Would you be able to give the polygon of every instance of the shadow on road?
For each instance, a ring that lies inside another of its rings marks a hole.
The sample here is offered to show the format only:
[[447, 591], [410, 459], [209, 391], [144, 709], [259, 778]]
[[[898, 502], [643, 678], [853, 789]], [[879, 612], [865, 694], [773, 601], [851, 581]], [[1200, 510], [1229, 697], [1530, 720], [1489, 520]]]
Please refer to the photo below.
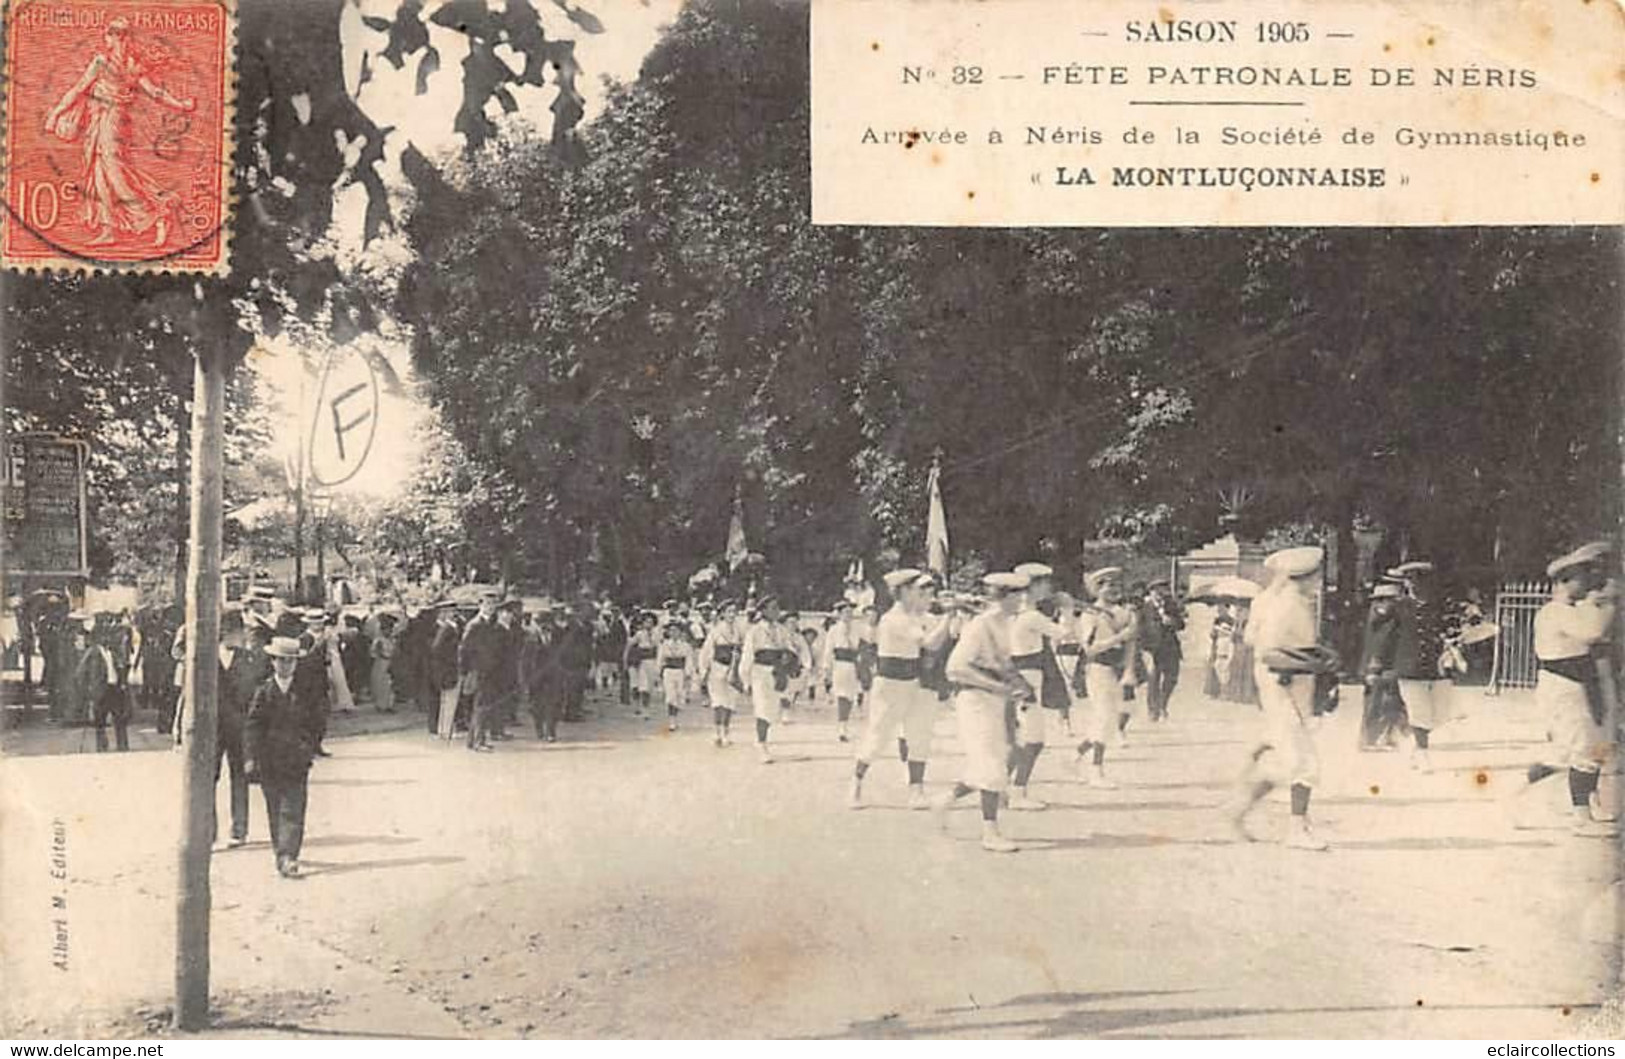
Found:
[[301, 861], [304, 876], [309, 878], [365, 871], [371, 871], [420, 866], [444, 866], [463, 862], [467, 858], [451, 855], [431, 855], [418, 857], [346, 862]]
[[[1170, 1029], [1179, 1024], [1254, 1017], [1403, 1013], [1415, 1011], [1423, 1005], [1390, 1005], [1306, 1007], [1164, 1007], [1100, 1008], [1091, 1006], [1117, 1000], [1179, 995], [1175, 992], [1142, 992], [1062, 993], [1019, 996], [993, 1006], [942, 1009], [916, 1022], [896, 1014], [851, 1023], [846, 1031], [822, 1039], [923, 1039], [961, 1037], [1020, 1037], [1030, 1039], [1115, 1036], [1171, 1037], [1211, 1039], [1249, 1034], [1210, 1035]], [[1530, 1004], [1426, 1006], [1428, 1010], [1453, 1012], [1550, 1011], [1550, 1006]], [[999, 1012], [1046, 1007], [1066, 1008], [1056, 1013], [1035, 1012], [1027, 1016], [998, 1018]], [[1579, 1005], [1570, 1009], [1575, 1012], [1595, 1005]], [[988, 1021], [981, 1021], [986, 1014], [996, 1016]], [[1166, 1034], [1155, 1031], [1168, 1026]]]
[[1018, 840], [1022, 852], [1038, 853], [1082, 849], [1096, 850], [1113, 849], [1138, 849], [1178, 845], [1199, 846], [1231, 846], [1241, 844], [1238, 840], [1227, 838], [1180, 838], [1164, 835], [1136, 834], [1103, 834], [1084, 837], [1065, 837], [1061, 838], [1025, 837]]
[[415, 779], [404, 778], [394, 779], [371, 779], [349, 778], [317, 779], [309, 779], [309, 786], [325, 786], [358, 788], [363, 787], [384, 787], [416, 785], [419, 781]]
[[1405, 837], [1381, 840], [1339, 840], [1334, 843], [1336, 850], [1405, 851], [1466, 850], [1483, 850], [1505, 848], [1552, 848], [1556, 843], [1538, 840], [1502, 840], [1456, 836], [1438, 837]]
[[325, 835], [305, 839], [302, 844], [306, 847], [337, 847], [353, 845], [369, 845], [398, 846], [416, 844], [421, 840], [415, 837], [396, 835]]

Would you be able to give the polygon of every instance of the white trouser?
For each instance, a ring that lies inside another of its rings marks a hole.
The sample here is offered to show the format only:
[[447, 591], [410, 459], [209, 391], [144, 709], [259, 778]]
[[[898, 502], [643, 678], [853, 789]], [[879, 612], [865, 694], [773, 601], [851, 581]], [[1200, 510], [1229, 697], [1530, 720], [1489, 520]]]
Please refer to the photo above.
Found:
[[1568, 767], [1584, 771], [1598, 771], [1612, 751], [1606, 728], [1593, 720], [1584, 685], [1557, 673], [1541, 669], [1537, 677], [1535, 700], [1542, 713], [1548, 720], [1554, 743], [1564, 753], [1564, 762]]
[[965, 785], [987, 791], [1002, 791], [1007, 789], [1009, 781], [1008, 767], [1009, 739], [1005, 718], [1005, 702], [1003, 696], [976, 689], [965, 688], [957, 692], [954, 701], [959, 738], [966, 758], [960, 780]]
[[760, 665], [754, 664], [750, 666], [749, 687], [754, 718], [772, 723], [779, 719], [781, 694], [775, 686], [775, 671], [773, 665]]
[[666, 668], [661, 671], [662, 688], [665, 704], [669, 707], [674, 706], [680, 708], [686, 706], [687, 688], [687, 671], [682, 668]]
[[437, 719], [437, 737], [447, 740], [453, 738], [454, 720], [459, 697], [459, 689], [455, 686], [440, 690], [440, 707]]
[[1308, 723], [1313, 715], [1315, 676], [1307, 674], [1294, 675], [1286, 686], [1281, 684], [1279, 675], [1260, 663], [1255, 663], [1254, 672], [1266, 728], [1264, 741], [1269, 745], [1270, 771], [1290, 784], [1313, 787], [1319, 779], [1318, 757]]
[[861, 691], [855, 663], [836, 660], [833, 664], [832, 673], [832, 693], [834, 697], [856, 701]]
[[1015, 741], [1020, 746], [1043, 744], [1047, 741], [1048, 715], [1053, 717], [1055, 726], [1059, 728], [1059, 715], [1057, 711], [1045, 710], [1041, 705], [1043, 694], [1043, 674], [1042, 669], [1019, 669], [1020, 675], [1031, 685], [1038, 696], [1038, 700], [1018, 705]]
[[935, 721], [938, 708], [935, 694], [924, 688], [916, 681], [877, 677], [872, 686], [868, 721], [856, 753], [856, 760], [869, 763], [888, 753], [888, 744], [899, 735], [908, 742], [908, 755], [911, 762], [928, 762], [931, 753]]
[[713, 708], [738, 709], [739, 691], [728, 682], [729, 666], [719, 662], [713, 662], [706, 679], [707, 693]]
[[1087, 692], [1087, 717], [1083, 732], [1083, 739], [1099, 744], [1107, 744], [1118, 732], [1119, 716], [1128, 706], [1120, 677], [1113, 666], [1091, 662], [1086, 665], [1085, 676]]

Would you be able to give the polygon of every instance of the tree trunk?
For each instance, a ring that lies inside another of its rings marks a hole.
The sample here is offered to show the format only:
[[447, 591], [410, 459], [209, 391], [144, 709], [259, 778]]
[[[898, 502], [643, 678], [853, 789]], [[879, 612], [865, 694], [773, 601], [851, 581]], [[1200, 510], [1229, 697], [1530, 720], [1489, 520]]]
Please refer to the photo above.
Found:
[[178, 1030], [197, 1031], [208, 1023], [210, 956], [210, 860], [215, 828], [215, 774], [222, 535], [224, 395], [227, 372], [219, 351], [199, 350], [195, 372], [192, 434], [194, 475], [190, 491], [192, 537], [186, 587], [186, 647], [181, 738], [184, 752], [182, 826], [178, 863], [174, 1020]]
[[192, 435], [190, 416], [185, 400], [177, 396], [175, 418], [177, 427], [175, 461], [176, 504], [174, 537], [175, 555], [173, 578], [173, 597], [178, 603], [186, 598], [188, 550], [189, 544], [189, 465], [188, 458]]

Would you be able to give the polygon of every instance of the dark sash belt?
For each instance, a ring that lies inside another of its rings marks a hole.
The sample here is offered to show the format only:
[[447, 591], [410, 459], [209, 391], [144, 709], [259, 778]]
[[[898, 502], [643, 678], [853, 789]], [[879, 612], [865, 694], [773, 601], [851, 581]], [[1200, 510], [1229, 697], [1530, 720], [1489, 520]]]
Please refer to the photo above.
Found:
[[1031, 653], [1012, 656], [1011, 661], [1017, 670], [1043, 670], [1043, 650]]
[[1064, 657], [1076, 657], [1081, 655], [1082, 649], [1080, 644], [1067, 643], [1059, 645], [1056, 649], [1058, 655]]
[[755, 665], [764, 666], [775, 666], [781, 662], [784, 653], [781, 649], [770, 648], [754, 650], [753, 661]]
[[1589, 712], [1595, 725], [1603, 723], [1605, 715], [1600, 674], [1595, 660], [1590, 654], [1560, 659], [1540, 659], [1538, 668], [1581, 684], [1585, 693]]
[[725, 664], [732, 664], [735, 654], [735, 647], [731, 645], [717, 645], [713, 647], [713, 657], [714, 661]]
[[686, 664], [686, 660], [679, 658], [667, 658], [662, 664], [662, 668], [668, 670], [685, 668]]
[[836, 662], [856, 663], [858, 656], [858, 650], [855, 648], [833, 648], [833, 657]]
[[893, 656], [878, 656], [876, 671], [877, 676], [890, 680], [901, 681], [918, 681], [920, 674], [920, 662], [918, 658], [909, 658]]

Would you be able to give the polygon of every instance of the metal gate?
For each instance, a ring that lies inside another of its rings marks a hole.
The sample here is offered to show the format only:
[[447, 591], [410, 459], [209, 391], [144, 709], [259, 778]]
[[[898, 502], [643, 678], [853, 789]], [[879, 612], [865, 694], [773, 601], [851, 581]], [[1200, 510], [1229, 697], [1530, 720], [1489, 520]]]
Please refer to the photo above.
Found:
[[1509, 582], [1497, 593], [1494, 620], [1501, 628], [1496, 643], [1490, 686], [1491, 694], [1505, 688], [1531, 688], [1535, 685], [1538, 667], [1534, 647], [1534, 620], [1537, 612], [1551, 597], [1551, 585], [1545, 581]]

